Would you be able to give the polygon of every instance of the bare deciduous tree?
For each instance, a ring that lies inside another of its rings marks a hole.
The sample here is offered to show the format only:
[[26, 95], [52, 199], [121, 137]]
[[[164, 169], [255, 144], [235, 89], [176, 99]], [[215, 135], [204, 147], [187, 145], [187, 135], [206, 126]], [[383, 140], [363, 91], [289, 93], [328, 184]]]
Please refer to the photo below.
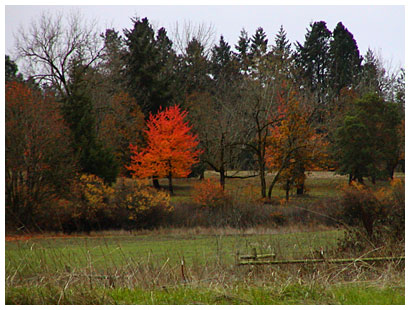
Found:
[[182, 26], [177, 22], [173, 26], [171, 29], [171, 37], [175, 48], [177, 53], [183, 56], [185, 56], [186, 47], [188, 46], [188, 43], [195, 39], [199, 42], [204, 46], [205, 53], [207, 56], [215, 42], [215, 29], [213, 25], [204, 23], [194, 24], [189, 21], [185, 21]]
[[74, 64], [73, 59], [81, 61], [85, 69], [94, 64], [100, 59], [104, 46], [103, 41], [96, 29], [96, 22], [94, 21], [87, 23], [78, 11], [71, 11], [66, 15], [60, 13], [56, 15], [49, 12], [43, 12], [37, 21], [32, 21], [29, 28], [25, 29], [21, 26], [16, 36], [16, 52], [18, 57], [24, 59], [24, 67], [25, 73], [41, 83], [45, 83], [56, 88], [60, 94], [64, 96], [69, 95], [68, 79], [71, 68]]

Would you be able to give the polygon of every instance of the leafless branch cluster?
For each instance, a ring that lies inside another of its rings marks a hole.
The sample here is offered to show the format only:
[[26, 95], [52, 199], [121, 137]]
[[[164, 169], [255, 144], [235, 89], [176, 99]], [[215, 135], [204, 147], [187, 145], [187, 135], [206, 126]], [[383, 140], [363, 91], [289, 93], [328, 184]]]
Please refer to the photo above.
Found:
[[24, 65], [25, 73], [40, 82], [55, 86], [63, 94], [67, 92], [68, 75], [73, 64], [73, 59], [80, 61], [86, 68], [97, 62], [102, 54], [103, 48], [103, 43], [96, 28], [96, 21], [85, 22], [85, 20], [78, 11], [70, 11], [70, 14], [43, 12], [39, 19], [32, 21], [30, 26], [27, 30], [21, 26], [16, 36], [16, 53], [18, 57], [25, 60]]
[[185, 21], [182, 25], [178, 22], [174, 24], [170, 31], [175, 50], [178, 54], [185, 55], [185, 50], [189, 42], [194, 38], [200, 42], [204, 47], [206, 55], [209, 53], [215, 42], [215, 28], [212, 24], [200, 23], [196, 24], [189, 21]]

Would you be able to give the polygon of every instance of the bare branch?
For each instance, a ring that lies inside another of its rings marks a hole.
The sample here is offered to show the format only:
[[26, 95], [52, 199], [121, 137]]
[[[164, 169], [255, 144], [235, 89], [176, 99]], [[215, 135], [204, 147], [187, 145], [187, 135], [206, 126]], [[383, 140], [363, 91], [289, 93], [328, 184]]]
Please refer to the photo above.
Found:
[[96, 31], [96, 22], [92, 21], [87, 23], [78, 11], [71, 11], [67, 14], [59, 13], [43, 12], [39, 18], [32, 21], [29, 28], [25, 29], [21, 26], [16, 36], [16, 44], [15, 49], [19, 58], [23, 60], [23, 69], [26, 75], [49, 83], [60, 91], [62, 96], [69, 94], [68, 84], [69, 74], [73, 65], [74, 58], [83, 64], [85, 69], [92, 65], [96, 64], [100, 58], [104, 45], [98, 31]]
[[184, 21], [182, 27], [177, 21], [171, 28], [170, 35], [175, 47], [177, 53], [185, 56], [185, 50], [191, 40], [195, 38], [198, 41], [204, 46], [205, 55], [208, 55], [214, 44], [215, 40], [215, 27], [211, 24], [202, 23], [194, 24], [190, 21]]

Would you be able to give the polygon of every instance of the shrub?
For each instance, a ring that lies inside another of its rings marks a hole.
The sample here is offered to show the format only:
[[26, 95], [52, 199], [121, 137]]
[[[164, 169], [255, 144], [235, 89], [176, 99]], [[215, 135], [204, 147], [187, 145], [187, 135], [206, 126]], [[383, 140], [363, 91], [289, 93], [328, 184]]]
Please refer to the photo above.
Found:
[[403, 182], [399, 180], [393, 180], [389, 186], [374, 191], [362, 185], [353, 182], [353, 186], [342, 188], [341, 213], [343, 221], [353, 228], [346, 231], [345, 237], [339, 243], [341, 250], [345, 251], [349, 249], [355, 252], [360, 252], [370, 247], [372, 248], [381, 247], [387, 249], [390, 253], [403, 251], [404, 242], [405, 212], [404, 195], [405, 195]]
[[[253, 189], [246, 188], [241, 192], [229, 192], [221, 187], [220, 184], [207, 179], [195, 185], [194, 188], [193, 199], [197, 206], [191, 207], [191, 213], [190, 217], [201, 223], [200, 225], [218, 227], [230, 227], [243, 229], [260, 225], [279, 225], [284, 224], [285, 220], [280, 212], [274, 212], [273, 207], [253, 197], [252, 195], [248, 196], [247, 192]], [[183, 214], [183, 208], [177, 212]]]
[[381, 218], [379, 221], [383, 225], [385, 230], [389, 237], [395, 240], [400, 241], [404, 241], [405, 235], [405, 187], [403, 181], [394, 178], [391, 182], [390, 187], [380, 189], [375, 195], [382, 205], [387, 211], [386, 216]]
[[77, 231], [86, 231], [88, 232], [92, 230], [109, 228], [114, 212], [114, 206], [111, 202], [114, 197], [114, 189], [104, 183], [103, 179], [95, 175], [89, 174], [82, 174], [72, 188], [72, 194], [71, 201], [65, 208], [61, 210], [67, 219], [67, 220], [62, 223], [63, 228], [66, 232]]
[[361, 225], [366, 231], [368, 237], [373, 238], [373, 230], [374, 222], [379, 218], [383, 217], [386, 210], [384, 209], [375, 195], [372, 190], [359, 183], [353, 182], [351, 186], [347, 185], [342, 188], [342, 218], [345, 223], [351, 226], [357, 226]]
[[163, 191], [159, 191], [153, 188], [148, 186], [148, 181], [144, 180], [133, 179], [126, 182], [123, 178], [117, 185], [114, 203], [117, 209], [117, 216], [116, 220], [121, 224], [122, 228], [131, 229], [145, 229], [152, 228], [164, 223], [165, 219], [172, 212], [173, 208], [170, 203], [170, 198], [169, 194]]
[[225, 205], [231, 203], [231, 198], [228, 193], [224, 190], [220, 184], [210, 180], [211, 179], [206, 179], [194, 185], [194, 190], [193, 199], [196, 203], [202, 207], [210, 210], [215, 209], [221, 208]]

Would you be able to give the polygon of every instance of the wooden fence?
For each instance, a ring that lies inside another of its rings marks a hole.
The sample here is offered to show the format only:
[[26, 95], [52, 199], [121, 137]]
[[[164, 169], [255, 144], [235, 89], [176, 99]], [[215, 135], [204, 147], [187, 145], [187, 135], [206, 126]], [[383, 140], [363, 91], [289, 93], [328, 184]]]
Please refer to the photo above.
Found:
[[[237, 265], [269, 265], [292, 264], [311, 264], [322, 263], [337, 264], [363, 262], [379, 262], [386, 261], [405, 262], [405, 256], [393, 257], [371, 257], [349, 258], [342, 258], [338, 259], [324, 258], [303, 259], [283, 260], [274, 260], [276, 254], [263, 254], [259, 255], [247, 255], [241, 256], [237, 255]], [[271, 258], [271, 261], [266, 259]]]

